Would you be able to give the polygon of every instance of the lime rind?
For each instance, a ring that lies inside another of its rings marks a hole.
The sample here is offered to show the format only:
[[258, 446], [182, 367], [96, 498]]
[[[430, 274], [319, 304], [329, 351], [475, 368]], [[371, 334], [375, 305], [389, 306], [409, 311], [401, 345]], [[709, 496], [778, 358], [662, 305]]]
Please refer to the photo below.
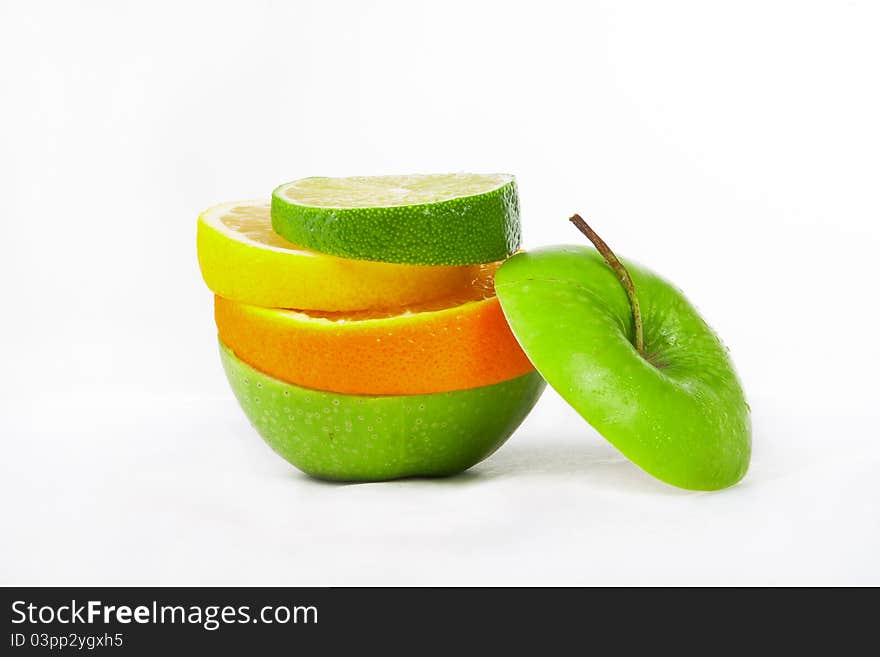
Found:
[[[312, 178], [291, 182], [276, 188], [272, 196], [272, 226], [279, 235], [303, 247], [344, 258], [419, 265], [459, 265], [482, 264], [504, 259], [519, 249], [521, 238], [519, 202], [515, 178], [506, 174], [445, 174], [396, 177]], [[370, 194], [371, 180], [374, 188]]]

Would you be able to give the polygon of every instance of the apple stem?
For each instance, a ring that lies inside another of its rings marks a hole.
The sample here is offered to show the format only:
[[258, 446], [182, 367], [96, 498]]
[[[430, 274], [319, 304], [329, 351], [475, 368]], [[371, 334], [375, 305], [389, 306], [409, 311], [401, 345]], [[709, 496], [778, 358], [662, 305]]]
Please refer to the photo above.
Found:
[[640, 308], [631, 276], [626, 268], [604, 241], [587, 223], [579, 214], [575, 214], [569, 219], [593, 244], [619, 278], [628, 296], [632, 310], [635, 336], [635, 347], [640, 355], [645, 356], [643, 330]]

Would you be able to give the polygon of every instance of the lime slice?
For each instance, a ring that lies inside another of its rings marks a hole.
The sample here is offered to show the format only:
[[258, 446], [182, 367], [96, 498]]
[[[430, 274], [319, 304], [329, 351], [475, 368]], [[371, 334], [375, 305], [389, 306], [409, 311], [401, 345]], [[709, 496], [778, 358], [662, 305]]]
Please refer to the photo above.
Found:
[[268, 200], [227, 203], [208, 209], [199, 216], [197, 232], [198, 257], [203, 277], [209, 288], [219, 296], [235, 301], [256, 306], [326, 311], [359, 311], [409, 306], [468, 292], [482, 273], [479, 265], [458, 267], [422, 266], [345, 259], [304, 249], [284, 239], [272, 230]]
[[519, 204], [515, 180], [510, 174], [449, 174], [332, 178], [306, 178], [285, 184], [275, 189], [272, 198], [272, 224], [275, 231], [286, 239], [314, 250], [344, 258], [425, 265], [461, 265], [486, 263], [504, 259], [518, 249], [520, 242]]

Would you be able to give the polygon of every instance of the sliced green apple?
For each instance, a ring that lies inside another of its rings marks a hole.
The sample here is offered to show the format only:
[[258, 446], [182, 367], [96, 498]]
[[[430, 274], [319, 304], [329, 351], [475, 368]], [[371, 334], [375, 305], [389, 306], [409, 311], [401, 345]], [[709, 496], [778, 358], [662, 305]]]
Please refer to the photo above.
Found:
[[726, 347], [679, 290], [659, 276], [630, 262], [625, 262], [640, 309], [643, 343], [639, 352], [634, 309], [620, 276], [599, 253], [589, 247], [570, 246], [546, 248], [515, 255], [502, 265], [496, 276], [496, 291], [511, 328], [529, 358], [547, 382], [601, 434], [634, 463], [664, 482], [687, 489], [712, 490], [731, 486], [745, 475], [750, 460], [751, 432], [749, 409]]
[[391, 396], [363, 396], [318, 391], [295, 386], [275, 379], [245, 364], [221, 343], [221, 360], [234, 393], [250, 422], [273, 450], [302, 471], [319, 478], [352, 481], [374, 481], [413, 476], [451, 475], [465, 470], [493, 453], [516, 429], [537, 401], [546, 384], [536, 371], [503, 382], [472, 389], [430, 394]]

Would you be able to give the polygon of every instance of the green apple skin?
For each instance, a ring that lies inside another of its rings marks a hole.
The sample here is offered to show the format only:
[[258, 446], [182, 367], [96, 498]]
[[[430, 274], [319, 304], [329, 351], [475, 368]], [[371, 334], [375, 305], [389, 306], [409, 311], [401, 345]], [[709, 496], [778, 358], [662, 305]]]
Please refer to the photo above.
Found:
[[343, 481], [376, 481], [415, 476], [445, 476], [462, 472], [489, 456], [508, 439], [534, 406], [546, 385], [536, 371], [500, 383], [467, 390], [430, 394], [394, 396], [362, 396], [319, 391], [298, 387], [270, 377], [242, 362], [221, 342], [221, 360], [234, 394], [252, 425], [275, 452], [305, 473], [323, 479]]
[[599, 432], [634, 463], [661, 481], [690, 490], [717, 490], [736, 484], [747, 472], [751, 449], [750, 410], [726, 347], [680, 291], [670, 283], [634, 263], [624, 262], [633, 280], [642, 312], [646, 359], [633, 346], [633, 313], [621, 282], [599, 253], [589, 247], [559, 246], [517, 254], [502, 265], [496, 276], [496, 289], [502, 308], [521, 346], [547, 382]]

